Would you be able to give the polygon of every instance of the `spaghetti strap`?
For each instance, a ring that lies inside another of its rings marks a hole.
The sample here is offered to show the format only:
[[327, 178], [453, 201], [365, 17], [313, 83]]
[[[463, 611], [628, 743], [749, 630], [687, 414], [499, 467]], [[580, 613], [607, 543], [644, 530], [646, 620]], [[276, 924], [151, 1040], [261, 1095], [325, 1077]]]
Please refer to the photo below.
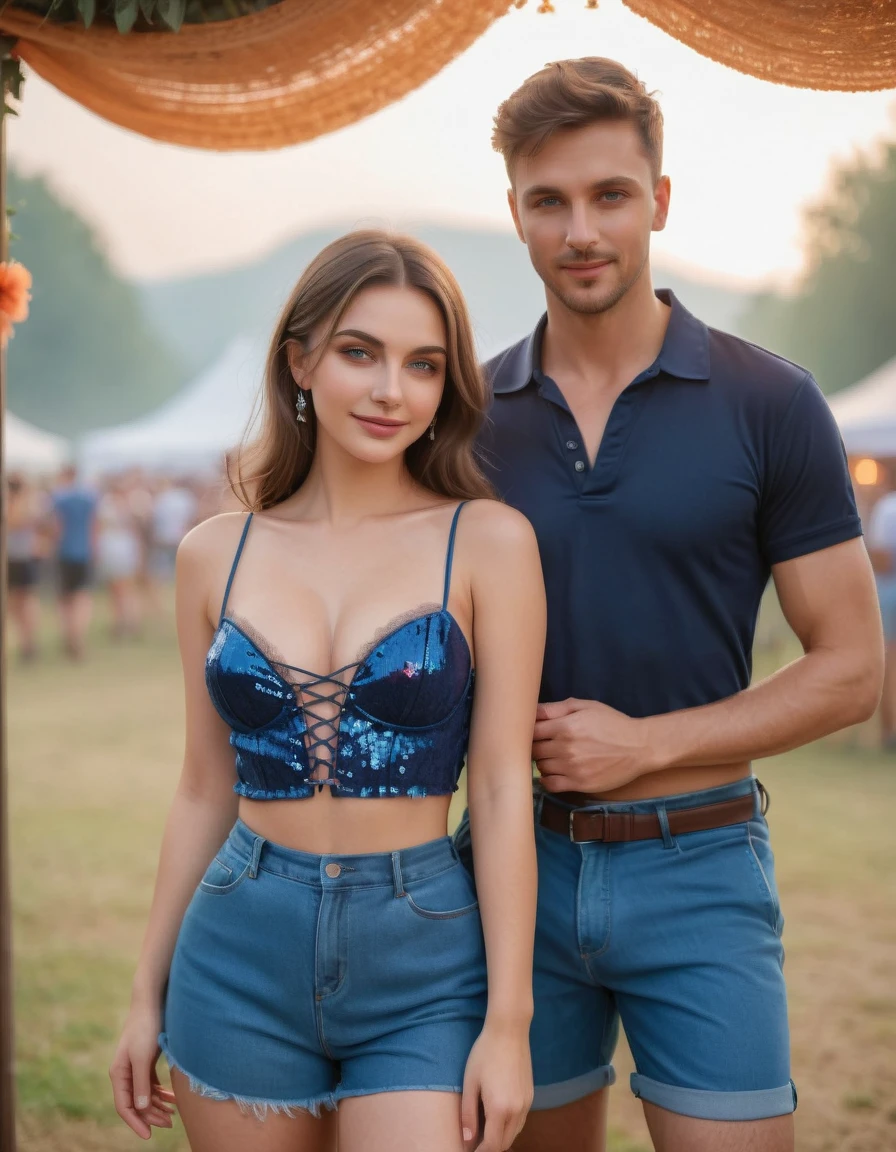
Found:
[[444, 589], [442, 607], [442, 612], [447, 609], [450, 585], [456, 529], [461, 510], [468, 501], [463, 501], [457, 506], [451, 523], [446, 560]]
[[249, 529], [254, 513], [250, 512], [247, 517], [239, 542], [230, 571], [224, 594], [219, 621], [219, 627], [224, 618], [233, 581], [244, 546]]

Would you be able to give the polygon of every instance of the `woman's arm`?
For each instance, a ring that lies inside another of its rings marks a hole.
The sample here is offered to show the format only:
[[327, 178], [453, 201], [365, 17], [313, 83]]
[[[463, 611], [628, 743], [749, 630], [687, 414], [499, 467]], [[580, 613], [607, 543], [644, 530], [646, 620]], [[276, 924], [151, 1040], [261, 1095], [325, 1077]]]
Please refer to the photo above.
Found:
[[482, 1152], [508, 1148], [522, 1126], [532, 1095], [528, 1037], [532, 1011], [532, 960], [537, 886], [533, 820], [531, 747], [545, 642], [545, 595], [539, 555], [533, 530], [523, 516], [506, 506], [485, 501], [473, 504], [461, 515], [462, 552], [469, 566], [473, 599], [476, 684], [468, 759], [468, 799], [476, 878], [488, 964], [488, 1007], [484, 1030], [468, 1063], [467, 1080], [478, 1079], [478, 1092], [468, 1082], [464, 1094], [464, 1129], [475, 1132], [479, 1093], [487, 1116]]
[[155, 1073], [164, 992], [173, 951], [184, 912], [202, 876], [236, 818], [238, 799], [233, 790], [234, 768], [227, 727], [214, 710], [204, 682], [204, 661], [213, 633], [209, 610], [211, 576], [224, 561], [223, 539], [229, 547], [232, 526], [209, 522], [186, 537], [179, 548], [176, 572], [176, 615], [185, 686], [186, 739], [183, 769], [165, 827], [151, 909], [133, 984], [130, 1014], [110, 1072], [118, 1113], [138, 1135], [148, 1138], [158, 1107]]

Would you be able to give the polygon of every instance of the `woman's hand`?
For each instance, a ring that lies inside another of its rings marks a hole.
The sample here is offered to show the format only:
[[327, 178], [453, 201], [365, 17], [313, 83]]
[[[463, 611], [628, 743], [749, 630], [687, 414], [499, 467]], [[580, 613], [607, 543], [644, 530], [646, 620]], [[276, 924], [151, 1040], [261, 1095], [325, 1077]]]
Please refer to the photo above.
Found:
[[129, 1016], [109, 1071], [116, 1111], [129, 1127], [143, 1139], [151, 1138], [151, 1126], [171, 1128], [174, 1097], [173, 1093], [161, 1087], [156, 1070], [156, 1065], [160, 1051], [158, 1043], [161, 1021], [158, 1010], [133, 1009]]
[[[487, 1020], [482, 1032], [473, 1047], [466, 1065], [461, 1111], [464, 1145], [467, 1150], [476, 1149], [480, 1152], [504, 1152], [509, 1149], [522, 1128], [533, 1099], [533, 1084], [529, 1040], [529, 1020], [508, 1024], [491, 1023]], [[480, 1134], [480, 1099], [484, 1116], [484, 1131]]]

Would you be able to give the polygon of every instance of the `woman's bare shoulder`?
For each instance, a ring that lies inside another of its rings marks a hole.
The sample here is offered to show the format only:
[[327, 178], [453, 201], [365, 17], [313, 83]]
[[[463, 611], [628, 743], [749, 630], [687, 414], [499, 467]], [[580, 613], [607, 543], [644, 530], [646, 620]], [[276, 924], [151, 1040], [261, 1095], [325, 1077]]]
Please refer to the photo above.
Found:
[[493, 552], [496, 548], [502, 550], [527, 551], [536, 543], [534, 530], [526, 517], [517, 510], [495, 499], [477, 499], [469, 501], [463, 510], [460, 519], [465, 539], [475, 546], [480, 546]]
[[224, 556], [232, 557], [236, 550], [241, 535], [246, 525], [247, 512], [241, 511], [219, 513], [200, 522], [185, 535], [178, 549], [178, 566], [186, 564], [191, 566], [206, 563], [214, 563]]

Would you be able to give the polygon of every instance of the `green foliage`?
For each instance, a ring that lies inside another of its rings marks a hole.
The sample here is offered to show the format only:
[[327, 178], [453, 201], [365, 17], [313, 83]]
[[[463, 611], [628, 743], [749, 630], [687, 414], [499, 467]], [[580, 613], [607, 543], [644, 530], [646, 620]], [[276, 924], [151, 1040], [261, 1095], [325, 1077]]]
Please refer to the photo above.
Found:
[[744, 333], [754, 340], [810, 368], [826, 393], [855, 383], [896, 354], [896, 140], [884, 145], [879, 157], [862, 157], [839, 168], [825, 197], [806, 212], [807, 271], [797, 293], [791, 297], [770, 292], [759, 296], [743, 318]]
[[17, 326], [8, 348], [10, 408], [19, 416], [49, 430], [70, 436], [137, 417], [153, 409], [185, 383], [182, 364], [147, 320], [138, 291], [115, 274], [92, 231], [72, 210], [61, 205], [41, 178], [25, 179], [10, 171], [7, 199], [15, 210], [17, 237], [12, 253], [34, 276], [29, 320]]
[[177, 32], [183, 24], [198, 24], [231, 19], [259, 11], [280, 2], [280, 0], [14, 0], [13, 6], [37, 13], [55, 22], [66, 23], [79, 22], [88, 28], [94, 24], [113, 25], [122, 33], [151, 30], [167, 30]]

